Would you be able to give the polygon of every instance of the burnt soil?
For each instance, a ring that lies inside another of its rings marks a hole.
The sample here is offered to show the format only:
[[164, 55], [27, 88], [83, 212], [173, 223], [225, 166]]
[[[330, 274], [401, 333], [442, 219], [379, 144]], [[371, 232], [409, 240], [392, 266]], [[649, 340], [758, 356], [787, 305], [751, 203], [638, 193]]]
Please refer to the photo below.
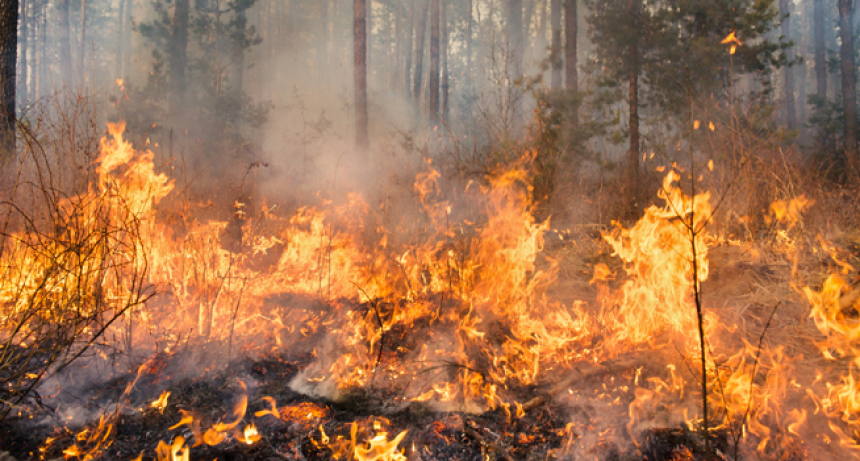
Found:
[[[195, 437], [187, 425], [171, 429], [183, 416], [180, 410], [191, 411], [201, 422], [204, 430], [221, 421], [229, 421], [231, 410], [241, 394], [248, 393], [248, 409], [239, 429], [253, 421], [263, 438], [250, 446], [232, 438], [216, 446], [199, 445], [191, 449], [191, 460], [273, 460], [292, 459], [321, 460], [334, 459], [332, 450], [320, 442], [323, 430], [333, 440], [340, 436], [349, 441], [352, 423], [357, 423], [359, 443], [375, 435], [373, 427], [375, 421], [393, 438], [402, 431], [409, 430], [400, 446], [410, 460], [465, 460], [504, 459], [505, 453], [515, 460], [562, 459], [563, 447], [577, 443], [578, 433], [564, 430], [572, 413], [599, 415], [599, 410], [569, 406], [555, 401], [530, 411], [520, 418], [508, 418], [501, 409], [477, 415], [460, 412], [437, 412], [418, 402], [393, 410], [385, 391], [373, 388], [352, 393], [337, 402], [312, 397], [295, 392], [289, 386], [290, 380], [313, 360], [309, 354], [236, 361], [222, 370], [205, 371], [197, 377], [184, 377], [168, 365], [183, 362], [176, 355], [161, 354], [152, 372], [140, 377], [117, 421], [111, 442], [101, 457], [110, 460], [132, 460], [142, 453], [144, 461], [155, 460], [155, 449], [160, 441], [171, 443], [178, 434], [185, 438], [187, 447], [195, 444]], [[62, 458], [62, 451], [76, 442], [75, 437], [84, 427], [65, 427], [47, 417], [52, 409], [46, 406], [37, 410], [34, 417], [7, 418], [0, 426], [0, 446], [21, 461]], [[639, 435], [639, 448], [622, 448], [610, 442], [596, 444], [590, 454], [609, 461], [705, 459], [700, 436], [681, 428], [658, 428]], [[80, 392], [77, 397], [88, 409], [107, 408], [106, 403], [119, 400], [134, 375], [129, 374]], [[163, 413], [148, 406], [165, 388], [171, 393]], [[281, 418], [268, 415], [255, 418], [254, 412], [270, 409], [265, 396], [275, 398]], [[522, 389], [523, 401], [536, 394], [537, 389]], [[598, 377], [596, 382], [581, 382], [576, 386], [591, 387], [599, 384]], [[715, 444], [725, 450], [725, 442], [718, 437]], [[48, 446], [45, 442], [49, 436], [53, 440]]]

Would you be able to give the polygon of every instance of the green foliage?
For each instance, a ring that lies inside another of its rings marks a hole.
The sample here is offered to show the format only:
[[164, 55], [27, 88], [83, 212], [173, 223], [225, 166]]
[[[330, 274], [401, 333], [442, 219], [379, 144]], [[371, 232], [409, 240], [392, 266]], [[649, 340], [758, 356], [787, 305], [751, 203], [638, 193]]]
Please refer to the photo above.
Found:
[[[690, 102], [689, 94], [708, 95], [717, 102], [728, 100], [733, 82], [744, 73], [756, 75], [762, 82], [761, 94], [772, 92], [769, 76], [773, 70], [792, 63], [786, 59], [786, 51], [794, 44], [783, 37], [773, 37], [773, 32], [782, 22], [775, 0], [663, 0], [639, 4], [639, 8], [628, 8], [628, 3], [611, 0], [587, 0], [593, 13], [589, 19], [591, 39], [595, 46], [592, 60], [587, 69], [596, 77], [601, 94], [597, 96], [608, 108], [625, 98], [631, 72], [639, 74], [639, 103], [644, 117], [653, 125], [664, 123], [678, 127], [688, 122]], [[729, 55], [727, 45], [720, 43], [733, 31], [742, 43], [734, 55]], [[637, 60], [630, 59], [635, 50]], [[687, 79], [687, 68], [690, 72], [689, 85]]]
[[251, 131], [264, 123], [272, 106], [268, 103], [255, 103], [239, 85], [237, 66], [243, 63], [242, 56], [252, 47], [262, 42], [254, 26], [248, 26], [245, 13], [257, 0], [235, 0], [227, 3], [197, 0], [190, 12], [186, 66], [184, 72], [186, 82], [181, 103], [176, 102], [170, 88], [178, 70], [170, 68], [172, 64], [167, 58], [175, 44], [174, 6], [172, 0], [153, 0], [153, 18], [139, 25], [138, 30], [152, 50], [152, 69], [145, 87], [138, 90], [131, 88], [136, 104], [122, 105], [121, 118], [139, 123], [130, 123], [130, 129], [145, 130], [152, 121], [166, 119], [180, 130], [190, 130], [198, 150], [209, 156], [216, 174], [234, 164], [231, 160], [248, 159], [253, 147]]

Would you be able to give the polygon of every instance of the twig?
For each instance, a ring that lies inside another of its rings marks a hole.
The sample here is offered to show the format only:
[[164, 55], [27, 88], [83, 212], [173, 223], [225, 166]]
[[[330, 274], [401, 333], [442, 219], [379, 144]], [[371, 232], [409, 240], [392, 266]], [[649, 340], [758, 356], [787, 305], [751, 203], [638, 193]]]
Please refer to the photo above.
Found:
[[464, 423], [464, 430], [465, 434], [482, 445], [498, 454], [507, 461], [515, 461], [508, 451], [503, 446], [489, 440], [474, 429], [469, 426], [469, 420]]

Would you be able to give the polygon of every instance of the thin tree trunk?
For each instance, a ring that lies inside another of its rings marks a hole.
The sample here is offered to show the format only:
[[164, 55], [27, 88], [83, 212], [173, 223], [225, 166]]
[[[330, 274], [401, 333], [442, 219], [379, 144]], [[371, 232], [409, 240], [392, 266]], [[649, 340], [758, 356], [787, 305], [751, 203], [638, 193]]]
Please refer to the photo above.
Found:
[[442, 111], [443, 117], [447, 122], [449, 114], [449, 80], [448, 57], [448, 43], [449, 39], [447, 21], [447, 0], [440, 0], [440, 6], [441, 36], [440, 49], [442, 64], [441, 91], [442, 105]]
[[421, 101], [421, 93], [423, 85], [423, 68], [424, 46], [426, 31], [427, 14], [431, 0], [423, 0], [423, 5], [420, 11], [418, 11], [418, 20], [415, 41], [415, 62], [414, 79], [413, 94], [416, 103], [416, 107], [420, 107]]
[[80, 21], [80, 45], [79, 68], [81, 79], [81, 83], [85, 82], [86, 78], [85, 58], [86, 56], [86, 12], [87, 0], [81, 0]]
[[[532, 46], [530, 29], [531, 31], [531, 25], [533, 21], [540, 21], [541, 17], [535, 14], [537, 0], [529, 1], [524, 3], [522, 15], [523, 42], [523, 51], [529, 50]], [[543, 12], [541, 16], [546, 17], [545, 12]], [[539, 29], [539, 25], [535, 28]]]
[[171, 41], [172, 41], [170, 60], [171, 81], [172, 99], [174, 103], [173, 112], [178, 113], [183, 108], [183, 104], [186, 85], [187, 52], [188, 42], [188, 32], [190, 0], [176, 0], [174, 9], [173, 26]]
[[355, 146], [360, 156], [367, 156], [369, 146], [367, 100], [367, 31], [366, 14], [368, 10], [366, 0], [354, 0], [354, 67], [355, 113]]
[[[71, 37], [70, 30], [70, 0], [58, 0], [58, 10], [59, 32], [58, 39], [60, 46], [60, 67], [62, 81], [69, 83], [72, 81], [73, 74], [72, 73], [71, 50], [70, 41]], [[7, 0], [0, 0], [1, 1], [9, 1]]]
[[[806, 122], [807, 101], [808, 67], [808, 62], [804, 59], [797, 70], [798, 91], [798, 122], [801, 129], [805, 126]], [[801, 38], [799, 46], [804, 57], [810, 54], [811, 21], [810, 23], [811, 2], [805, 2], [801, 4], [803, 9], [800, 18], [800, 36]]]
[[632, 39], [635, 35], [636, 27], [635, 22], [640, 9], [641, 0], [628, 0], [628, 12], [629, 16], [628, 33], [630, 41], [629, 50], [629, 129], [630, 133], [628, 157], [630, 170], [628, 183], [631, 189], [630, 200], [632, 213], [638, 213], [638, 207], [637, 203], [639, 190], [639, 171], [640, 141], [639, 96], [638, 92], [639, 74], [639, 51], [636, 41]]
[[827, 101], [827, 81], [828, 75], [826, 57], [825, 22], [825, 0], [813, 0], [813, 16], [814, 44], [815, 48], [814, 53], [814, 64], [816, 76], [817, 91], [816, 95], [824, 101]]
[[[244, 62], [245, 56], [244, 41], [244, 37], [247, 26], [247, 9], [243, 7], [236, 10], [236, 27], [242, 38], [242, 42], [234, 43], [235, 52], [235, 60], [233, 70], [233, 87], [236, 94], [240, 94], [244, 89], [244, 77], [245, 69]], [[326, 2], [323, 0], [319, 0], [322, 5]]]
[[410, 5], [409, 18], [407, 26], [405, 49], [405, 57], [404, 74], [405, 82], [404, 93], [408, 98], [411, 94], [412, 55], [413, 51], [414, 31], [416, 16], [416, 4], [418, 0], [409, 0]]
[[561, 4], [562, 0], [551, 0], [550, 8], [552, 39], [551, 44], [550, 59], [552, 71], [551, 76], [551, 88], [555, 90], [560, 89], [562, 85], [562, 68], [563, 64], [561, 54], [561, 47], [562, 35], [561, 22], [562, 11]]
[[36, 58], [36, 78], [35, 93], [36, 97], [40, 97], [44, 92], [43, 86], [47, 80], [46, 75], [45, 48], [47, 45], [47, 8], [48, 0], [42, 0], [41, 11], [38, 44]]
[[466, 17], [465, 46], [466, 52], [466, 67], [465, 72], [467, 81], [471, 81], [472, 75], [472, 69], [473, 53], [472, 49], [473, 35], [473, 0], [466, 0], [467, 12]]
[[135, 4], [134, 0], [126, 0], [126, 5], [125, 12], [126, 18], [124, 22], [126, 26], [124, 29], [123, 46], [124, 51], [123, 56], [123, 71], [125, 75], [132, 75], [131, 60], [131, 55], [133, 54], [132, 29], [134, 8]]
[[327, 32], [329, 19], [328, 6], [328, 0], [317, 0], [320, 13], [320, 31], [318, 56], [317, 65], [318, 74], [321, 81], [325, 81], [327, 76], [328, 57], [327, 48], [328, 44], [327, 39]]
[[16, 77], [19, 4], [18, 0], [0, 0], [0, 90], [2, 90], [2, 114], [0, 114], [0, 166], [6, 167], [14, 157], [15, 151], [16, 82]]
[[429, 113], [434, 120], [438, 118], [439, 114], [439, 99], [440, 55], [440, 0], [431, 0], [430, 9], [430, 20], [431, 24], [430, 41], [430, 73], [428, 81], [429, 91]]
[[396, 42], [394, 48], [393, 66], [391, 70], [391, 86], [397, 94], [400, 92], [400, 85], [402, 82], [401, 73], [403, 56], [404, 28], [403, 24], [404, 6], [402, 2], [397, 2], [394, 13], [395, 17], [394, 23]]
[[373, 49], [373, 36], [372, 32], [373, 26], [373, 0], [365, 0], [366, 4], [366, 13], [365, 17], [366, 29], [366, 48], [367, 52], [366, 63], [366, 67], [368, 70], [368, 75], [370, 79], [373, 79], [375, 69], [372, 65]]
[[[787, 127], [792, 130], [797, 128], [795, 107], [794, 86], [794, 69], [791, 65], [783, 68], [784, 86], [784, 107]], [[790, 0], [780, 0], [779, 4], [781, 13], [786, 16], [782, 23], [782, 35], [789, 40], [791, 39], [791, 23]], [[787, 50], [789, 60], [793, 59], [793, 50]]]
[[565, 71], [565, 86], [569, 89], [576, 89], [578, 86], [577, 51], [577, 33], [578, 31], [577, 0], [565, 0]]
[[845, 153], [848, 161], [852, 163], [855, 169], [854, 174], [860, 174], [857, 153], [857, 119], [855, 73], [854, 44], [853, 26], [851, 18], [852, 10], [852, 0], [838, 0], [840, 27], [841, 51], [842, 86], [844, 110], [844, 135]]
[[22, 105], [26, 105], [28, 98], [28, 58], [27, 54], [28, 50], [28, 31], [29, 22], [28, 17], [29, 3], [33, 0], [21, 0], [20, 7], [20, 31], [21, 35], [20, 42], [20, 81], [18, 85], [18, 90]]
[[119, 5], [117, 23], [116, 61], [115, 62], [115, 79], [123, 79], [123, 60], [124, 46], [125, 20], [125, 8], [127, 0], [119, 0]]
[[523, 0], [508, 0], [508, 4], [506, 28], [509, 47], [512, 60], [511, 72], [518, 78], [522, 72], [523, 59]]

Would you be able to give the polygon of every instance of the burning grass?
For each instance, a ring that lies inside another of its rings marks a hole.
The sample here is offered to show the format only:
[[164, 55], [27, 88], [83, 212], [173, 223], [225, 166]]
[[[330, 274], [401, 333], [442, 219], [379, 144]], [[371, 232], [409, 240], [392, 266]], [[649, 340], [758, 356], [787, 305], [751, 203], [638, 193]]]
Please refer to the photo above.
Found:
[[[502, 458], [705, 459], [710, 454], [727, 459], [748, 455], [777, 459], [857, 455], [856, 325], [850, 283], [836, 272], [855, 273], [856, 257], [844, 254], [847, 244], [809, 238], [802, 217], [813, 202], [801, 194], [774, 203], [767, 212], [768, 239], [743, 241], [715, 228], [711, 193], [686, 194], [681, 186], [688, 174], [678, 167], [665, 177], [655, 205], [637, 222], [604, 229], [551, 230], [550, 221], [536, 219], [529, 178], [530, 156], [477, 182], [443, 188], [444, 177], [429, 165], [412, 183], [411, 194], [371, 207], [361, 195], [282, 213], [274, 206], [236, 202], [227, 221], [166, 221], [160, 209], [174, 187], [167, 177], [155, 172], [151, 153], [134, 151], [121, 137], [122, 126], [115, 126], [102, 142], [96, 178], [85, 192], [55, 201], [44, 224], [9, 203], [21, 224], [4, 234], [2, 306], [6, 313], [0, 362], [6, 435], [19, 457], [83, 459], [353, 459], [361, 460]], [[44, 418], [65, 414], [71, 420], [50, 432], [16, 433], [19, 427], [45, 428]], [[708, 383], [710, 445], [703, 442], [701, 381]], [[704, 355], [697, 332], [696, 295], [702, 292], [705, 376], [695, 368]], [[75, 380], [98, 383], [83, 389]], [[55, 392], [47, 405], [40, 396]], [[127, 359], [121, 364], [105, 351]]]

